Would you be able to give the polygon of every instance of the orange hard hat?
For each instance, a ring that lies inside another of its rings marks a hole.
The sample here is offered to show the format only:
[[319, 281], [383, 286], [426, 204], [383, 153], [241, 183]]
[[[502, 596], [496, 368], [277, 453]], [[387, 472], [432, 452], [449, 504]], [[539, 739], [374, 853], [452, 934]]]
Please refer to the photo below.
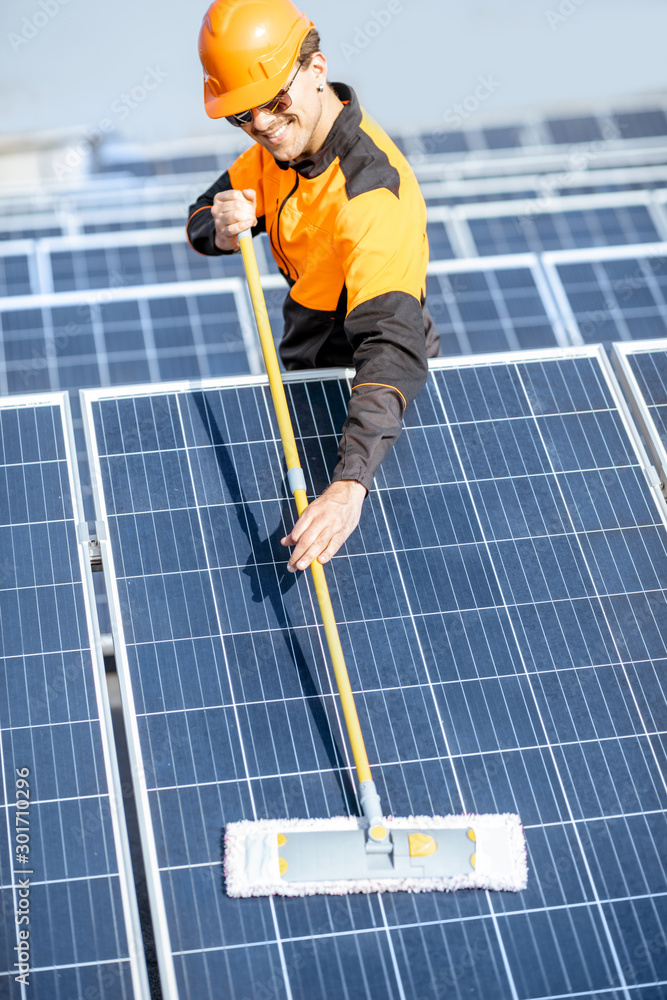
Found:
[[236, 114], [269, 102], [285, 84], [297, 60], [302, 42], [314, 25], [290, 0], [214, 0], [204, 17], [199, 36], [199, 54], [204, 70], [204, 91], [206, 112], [211, 119]]

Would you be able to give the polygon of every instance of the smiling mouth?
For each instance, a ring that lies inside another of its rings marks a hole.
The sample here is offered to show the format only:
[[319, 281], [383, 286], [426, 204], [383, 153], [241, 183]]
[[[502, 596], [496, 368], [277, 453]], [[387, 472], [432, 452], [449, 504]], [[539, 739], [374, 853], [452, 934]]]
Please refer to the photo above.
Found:
[[283, 122], [278, 128], [271, 132], [256, 133], [258, 137], [265, 139], [271, 142], [277, 142], [281, 140], [292, 120], [290, 119]]

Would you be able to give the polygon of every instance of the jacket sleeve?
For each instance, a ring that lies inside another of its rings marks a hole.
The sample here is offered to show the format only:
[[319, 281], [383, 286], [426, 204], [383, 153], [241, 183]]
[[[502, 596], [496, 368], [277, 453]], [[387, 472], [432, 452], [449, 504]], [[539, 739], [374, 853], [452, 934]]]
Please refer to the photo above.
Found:
[[353, 349], [355, 377], [338, 454], [338, 462], [331, 480], [356, 479], [369, 489], [380, 465], [400, 435], [404, 410], [425, 385], [428, 369], [424, 318], [422, 308], [428, 252], [424, 221], [414, 217], [391, 191], [385, 189], [370, 192], [354, 199], [343, 210], [339, 222], [336, 243], [344, 272], [348, 301], [345, 331]]
[[256, 152], [261, 147], [251, 147], [234, 162], [231, 167], [220, 176], [189, 208], [186, 234], [191, 247], [201, 255], [223, 255], [233, 253], [238, 251], [223, 251], [215, 245], [215, 225], [210, 210], [216, 193], [228, 190], [250, 188], [254, 189], [257, 195], [257, 213], [258, 225], [252, 228], [253, 236], [265, 231], [264, 205], [261, 176], [261, 169]]

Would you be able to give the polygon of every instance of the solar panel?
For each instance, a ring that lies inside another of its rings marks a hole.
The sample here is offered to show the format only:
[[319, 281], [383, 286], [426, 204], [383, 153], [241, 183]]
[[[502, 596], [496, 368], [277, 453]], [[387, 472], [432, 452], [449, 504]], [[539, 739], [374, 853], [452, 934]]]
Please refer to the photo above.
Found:
[[[194, 251], [187, 242], [184, 227], [186, 214], [184, 210], [180, 226], [173, 228], [155, 228], [155, 219], [151, 223], [151, 228], [123, 227], [119, 220], [116, 232], [103, 231], [46, 241], [41, 246], [42, 252], [47, 254], [51, 277], [51, 291], [58, 292], [130, 287], [140, 285], [165, 284], [239, 276], [244, 273], [240, 255], [207, 256]], [[268, 249], [266, 238], [262, 237], [256, 244], [260, 272], [277, 271]]]
[[19, 301], [5, 300], [0, 306], [0, 393], [19, 392], [170, 379], [176, 377], [202, 377], [259, 370], [255, 343], [248, 338], [247, 309], [240, 281], [224, 279], [131, 289], [117, 288], [99, 292], [46, 295]]
[[[165, 231], [163, 240], [157, 243], [157, 233], [143, 231], [128, 233], [126, 237], [127, 245], [113, 245], [113, 235], [106, 235], [105, 244], [96, 246], [92, 243], [79, 249], [51, 250], [50, 257], [54, 292], [133, 286], [239, 276], [244, 271], [238, 255], [206, 256], [195, 252], [185, 240], [183, 226], [176, 231]], [[147, 236], [151, 241], [138, 242], [139, 232], [142, 238]]]
[[85, 234], [93, 234], [105, 232], [116, 232], [155, 228], [176, 228], [183, 225], [184, 212], [162, 219], [135, 219], [124, 221], [115, 221], [111, 219], [104, 222], [84, 222], [81, 227], [81, 231]]
[[92, 621], [93, 593], [78, 492], [67, 401], [63, 393], [0, 400], [0, 653], [0, 755], [2, 762], [2, 820], [4, 828], [0, 851], [0, 893], [2, 900], [0, 995], [9, 998], [48, 998], [95, 997], [101, 1000], [148, 1000], [148, 988], [125, 829], [102, 658], [94, 642]]
[[411, 157], [416, 153], [429, 156], [434, 155], [466, 152], [470, 149], [468, 135], [465, 131], [457, 131], [444, 129], [434, 132], [423, 132], [417, 139], [411, 150]]
[[440, 331], [442, 356], [556, 346], [569, 343], [533, 255], [517, 255], [474, 261], [437, 262], [430, 265], [427, 283], [427, 301], [429, 309]]
[[483, 129], [482, 132], [487, 148], [492, 149], [506, 149], [522, 146], [521, 138], [523, 130], [522, 126], [514, 126], [492, 127]]
[[613, 139], [637, 139], [667, 135], [667, 119], [663, 108], [624, 111], [610, 116], [592, 114], [588, 115], [571, 115], [549, 118], [542, 122], [534, 122], [528, 127], [523, 123], [451, 131], [443, 129], [433, 132], [423, 132], [417, 137], [407, 137], [407, 148], [429, 155], [436, 155], [444, 153], [463, 153], [473, 149], [506, 150], [522, 147], [592, 143]]
[[62, 232], [62, 227], [54, 223], [53, 225], [35, 226], [26, 225], [24, 228], [0, 228], [0, 241], [9, 241], [27, 239], [35, 239], [61, 236]]
[[424, 179], [421, 184], [422, 192], [428, 206], [463, 205], [480, 202], [495, 202], [501, 200], [538, 200], [543, 207], [554, 205], [558, 207], [559, 199], [581, 194], [594, 195], [601, 193], [621, 193], [625, 191], [645, 191], [667, 187], [664, 166], [650, 167], [584, 170], [580, 172], [535, 174], [511, 173], [505, 176], [493, 177], [438, 180]]
[[[177, 377], [196, 378], [257, 372], [261, 364], [249, 321], [247, 304], [242, 284], [232, 278], [137, 288], [124, 288], [11, 299], [0, 302], [0, 391], [7, 393], [167, 380]], [[529, 254], [461, 261], [435, 261], [429, 266], [428, 305], [442, 335], [442, 348], [445, 355], [561, 345], [569, 343], [534, 255]], [[277, 274], [262, 277], [272, 328], [279, 341], [283, 325], [282, 308], [286, 292], [285, 281]]]
[[222, 172], [227, 163], [223, 164], [217, 155], [211, 154], [179, 157], [130, 160], [98, 164], [98, 172], [102, 174], [111, 173], [129, 173], [139, 177], [146, 177], [208, 171]]
[[[365, 505], [361, 526], [327, 572], [372, 762], [388, 809], [395, 814], [518, 811], [525, 825], [530, 854], [529, 887], [523, 894], [464, 893], [234, 900], [225, 896], [220, 854], [223, 826], [245, 816], [335, 816], [356, 809], [347, 758], [307, 576], [289, 576], [278, 540], [292, 520], [266, 384], [263, 379], [86, 392], [83, 399], [99, 517], [109, 526], [104, 551], [137, 785], [165, 1000], [200, 1000], [204, 996], [305, 998], [566, 997], [658, 997], [665, 989], [665, 869], [658, 853], [665, 834], [663, 757], [667, 542], [664, 517], [646, 483], [643, 455], [602, 351], [583, 349], [434, 363], [426, 390], [407, 411], [407, 425]], [[349, 388], [346, 378], [289, 378], [286, 382], [311, 495], [323, 489], [332, 466]]]
[[667, 339], [662, 341], [650, 341], [614, 345], [612, 355], [617, 370], [662, 481], [662, 488], [667, 489]]
[[655, 242], [662, 236], [645, 205], [630, 205], [615, 207], [582, 209], [567, 211], [565, 205], [559, 206], [559, 211], [540, 211], [539, 201], [533, 205], [531, 211], [525, 212], [518, 205], [516, 211], [510, 214], [485, 218], [468, 218], [468, 224], [479, 255], [514, 253], [560, 249]]
[[545, 124], [549, 130], [552, 141], [558, 144], [588, 142], [602, 139], [602, 134], [599, 122], [595, 116], [582, 116], [553, 119], [548, 119]]
[[425, 153], [423, 143], [417, 142], [415, 149], [408, 156], [420, 182], [437, 180], [457, 182], [496, 178], [500, 180], [509, 176], [531, 178], [550, 175], [554, 187], [567, 189], [571, 185], [594, 183], [599, 174], [614, 171], [624, 176], [639, 170], [652, 171], [659, 175], [661, 167], [663, 180], [666, 148], [663, 142], [627, 143], [617, 141], [602, 143], [597, 140], [584, 146], [579, 150], [573, 150], [564, 145], [553, 145], [542, 148], [523, 149], [519, 154], [508, 150], [484, 155], [482, 136], [471, 132], [471, 152], [473, 137], [475, 142], [474, 156], [445, 158]]
[[24, 254], [13, 254], [9, 255], [0, 255], [0, 297], [29, 294], [34, 290], [31, 285], [28, 256]]
[[614, 121], [620, 133], [620, 138], [631, 139], [647, 137], [658, 137], [667, 136], [667, 115], [664, 110], [659, 108], [618, 113], [614, 114]]
[[549, 280], [570, 335], [575, 343], [595, 343], [663, 337], [667, 334], [667, 242], [643, 245], [545, 253], [542, 259]]
[[430, 259], [439, 261], [456, 257], [445, 223], [439, 220], [429, 221], [427, 228], [427, 234], [429, 245]]
[[510, 209], [506, 199], [484, 202], [476, 201], [451, 207], [430, 207], [428, 211], [428, 229], [432, 260], [451, 258], [536, 252], [540, 253], [546, 250], [656, 242], [667, 234], [667, 216], [664, 212], [663, 193], [651, 195], [644, 191], [635, 192], [555, 197], [544, 193], [539, 196], [513, 200]]

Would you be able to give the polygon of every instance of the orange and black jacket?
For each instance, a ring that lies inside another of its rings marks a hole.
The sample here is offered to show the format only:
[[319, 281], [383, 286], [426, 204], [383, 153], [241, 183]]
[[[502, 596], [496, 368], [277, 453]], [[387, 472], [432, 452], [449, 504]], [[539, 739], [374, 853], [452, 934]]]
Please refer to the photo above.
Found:
[[353, 365], [356, 373], [332, 480], [355, 479], [369, 489], [376, 471], [400, 434], [404, 409], [423, 388], [427, 375], [427, 357], [437, 354], [440, 341], [424, 307], [428, 252], [425, 205], [412, 169], [389, 137], [360, 107], [353, 91], [342, 83], [333, 85], [344, 105], [319, 153], [300, 162], [278, 161], [258, 143], [252, 146], [190, 207], [187, 231], [192, 248], [203, 254], [219, 255], [210, 208], [217, 191], [254, 188], [257, 195], [257, 224], [252, 233], [267, 232], [277, 265], [290, 286], [283, 308], [284, 332], [279, 353], [287, 370]]

